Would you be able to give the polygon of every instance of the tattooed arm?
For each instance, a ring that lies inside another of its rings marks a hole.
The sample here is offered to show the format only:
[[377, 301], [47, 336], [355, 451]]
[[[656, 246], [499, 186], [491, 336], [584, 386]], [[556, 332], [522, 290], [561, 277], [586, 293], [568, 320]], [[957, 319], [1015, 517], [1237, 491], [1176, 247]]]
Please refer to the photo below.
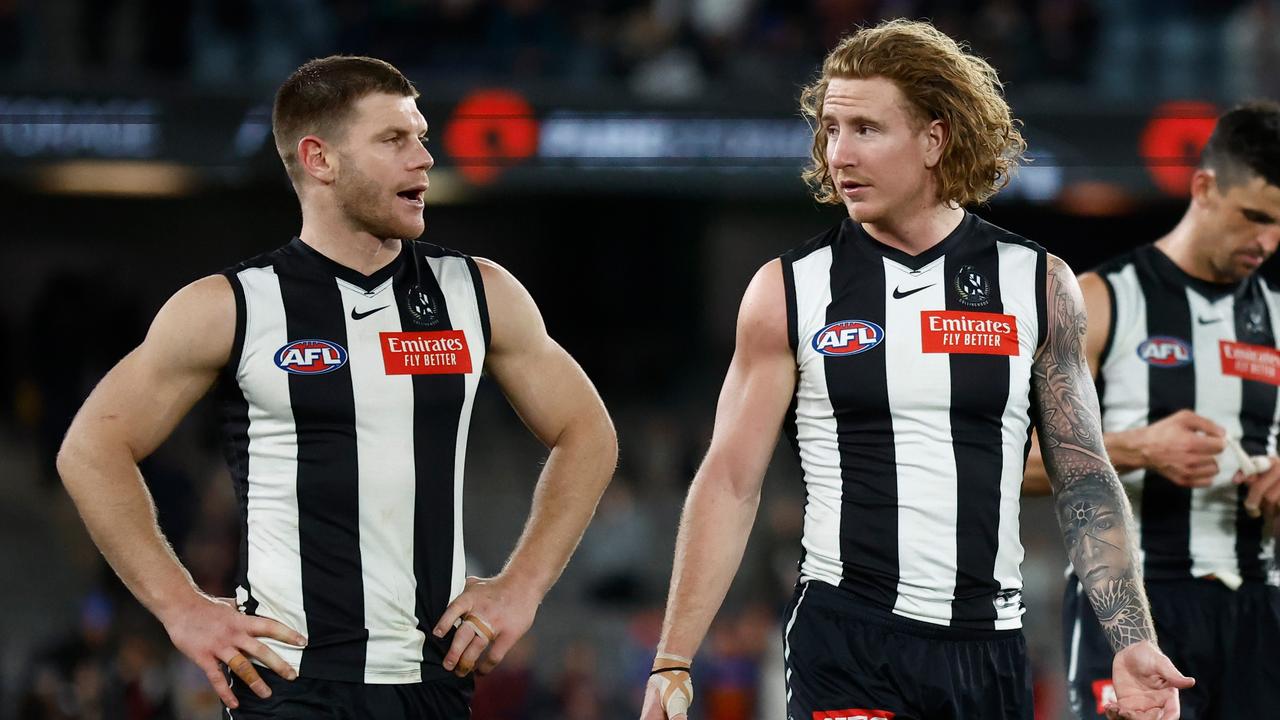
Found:
[[1055, 506], [1069, 557], [1116, 656], [1113, 679], [1119, 700], [1118, 717], [1146, 717], [1148, 712], [1164, 709], [1166, 718], [1176, 717], [1177, 689], [1190, 684], [1159, 651], [1143, 585], [1131, 509], [1104, 446], [1099, 404], [1086, 357], [1087, 318], [1079, 284], [1068, 266], [1057, 257], [1048, 256], [1046, 299], [1048, 318], [1047, 336], [1033, 363], [1032, 380], [1041, 452], [1056, 502]]

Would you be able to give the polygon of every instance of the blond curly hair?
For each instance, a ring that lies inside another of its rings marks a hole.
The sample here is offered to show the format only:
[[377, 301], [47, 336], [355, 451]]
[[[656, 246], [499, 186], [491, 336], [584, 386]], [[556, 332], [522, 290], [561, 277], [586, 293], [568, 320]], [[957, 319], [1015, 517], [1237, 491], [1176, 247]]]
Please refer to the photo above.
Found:
[[825, 96], [831, 79], [883, 77], [895, 83], [924, 121], [943, 120], [949, 128], [949, 136], [936, 171], [940, 201], [961, 206], [984, 202], [1008, 184], [1012, 172], [1023, 159], [1026, 145], [1003, 94], [1003, 87], [993, 67], [927, 22], [896, 19], [857, 31], [843, 38], [825, 59], [820, 76], [802, 90], [800, 109], [813, 130], [812, 161], [802, 175], [819, 203], [840, 204], [841, 200], [830, 175], [826, 154], [827, 136], [821, 122]]

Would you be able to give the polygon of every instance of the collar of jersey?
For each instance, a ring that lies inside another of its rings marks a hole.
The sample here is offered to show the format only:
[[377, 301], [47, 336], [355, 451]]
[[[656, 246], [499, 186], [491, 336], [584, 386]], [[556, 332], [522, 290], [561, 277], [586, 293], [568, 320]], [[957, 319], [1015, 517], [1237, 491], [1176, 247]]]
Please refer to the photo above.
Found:
[[975, 222], [975, 215], [966, 211], [963, 219], [951, 233], [933, 246], [915, 256], [901, 250], [884, 244], [865, 231], [860, 224], [847, 217], [843, 222], [842, 227], [842, 235], [874, 252], [914, 271], [920, 270], [945, 254], [962, 242], [969, 234]]
[[403, 241], [400, 253], [383, 267], [367, 276], [353, 269], [343, 265], [324, 255], [296, 237], [290, 242], [290, 248], [320, 267], [322, 271], [359, 288], [367, 293], [376, 290], [395, 274], [402, 264], [405, 249], [410, 241]]
[[1211, 301], [1233, 294], [1249, 281], [1247, 279], [1236, 283], [1216, 283], [1197, 278], [1186, 273], [1167, 255], [1154, 244], [1147, 245], [1151, 258], [1151, 266], [1158, 276], [1178, 288], [1189, 287], [1203, 297]]

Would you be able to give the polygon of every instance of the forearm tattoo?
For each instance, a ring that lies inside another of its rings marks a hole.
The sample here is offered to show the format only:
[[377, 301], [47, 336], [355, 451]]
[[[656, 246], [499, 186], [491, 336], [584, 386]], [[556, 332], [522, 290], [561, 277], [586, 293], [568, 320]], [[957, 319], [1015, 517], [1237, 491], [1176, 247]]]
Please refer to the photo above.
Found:
[[1130, 506], [1103, 444], [1099, 405], [1084, 350], [1087, 327], [1083, 299], [1069, 268], [1059, 259], [1050, 257], [1047, 276], [1048, 335], [1033, 365], [1032, 384], [1039, 412], [1038, 425], [1041, 452], [1056, 499], [1057, 512], [1068, 555], [1114, 651], [1155, 636], [1143, 587]]

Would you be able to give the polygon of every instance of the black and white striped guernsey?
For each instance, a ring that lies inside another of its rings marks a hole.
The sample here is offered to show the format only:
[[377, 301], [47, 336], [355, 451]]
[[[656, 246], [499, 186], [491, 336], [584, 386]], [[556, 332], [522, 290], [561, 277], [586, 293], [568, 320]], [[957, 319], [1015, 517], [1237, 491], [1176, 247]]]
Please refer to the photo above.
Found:
[[[1098, 268], [1111, 296], [1111, 323], [1097, 378], [1105, 432], [1118, 432], [1149, 425], [1179, 410], [1188, 408], [1220, 425], [1252, 455], [1276, 454], [1280, 353], [1276, 353], [1278, 295], [1257, 274], [1235, 285], [1218, 285], [1190, 277], [1156, 246], [1146, 245]], [[1273, 544], [1260, 519], [1252, 519], [1241, 509], [1248, 487], [1230, 482], [1238, 466], [1228, 453], [1219, 459], [1219, 472], [1210, 488], [1181, 488], [1153, 471], [1138, 470], [1122, 476], [1139, 523], [1147, 579], [1187, 578], [1214, 575], [1233, 585], [1237, 579], [1264, 580]]]
[[425, 243], [405, 242], [399, 257], [369, 277], [342, 266], [295, 238], [288, 245], [224, 271], [234, 290], [237, 317], [234, 351], [219, 384], [230, 466], [242, 521], [237, 600], [246, 613], [277, 619], [308, 637], [305, 650], [263, 640], [304, 677], [367, 683], [407, 683], [447, 676], [440, 664], [446, 647], [429, 633], [449, 601], [463, 589], [465, 575], [461, 520], [463, 469], [472, 406], [488, 343], [488, 315], [478, 268], [471, 258]]
[[1019, 524], [1019, 497], [1030, 430], [1030, 383], [1032, 359], [1046, 333], [1045, 302], [1046, 253], [1038, 246], [969, 214], [942, 242], [916, 257], [879, 243], [851, 219], [782, 256], [790, 338], [800, 373], [787, 428], [799, 457], [807, 492], [800, 579], [821, 581], [846, 589], [865, 602], [907, 618], [955, 628], [1003, 630], [1020, 627], [1022, 616]]

